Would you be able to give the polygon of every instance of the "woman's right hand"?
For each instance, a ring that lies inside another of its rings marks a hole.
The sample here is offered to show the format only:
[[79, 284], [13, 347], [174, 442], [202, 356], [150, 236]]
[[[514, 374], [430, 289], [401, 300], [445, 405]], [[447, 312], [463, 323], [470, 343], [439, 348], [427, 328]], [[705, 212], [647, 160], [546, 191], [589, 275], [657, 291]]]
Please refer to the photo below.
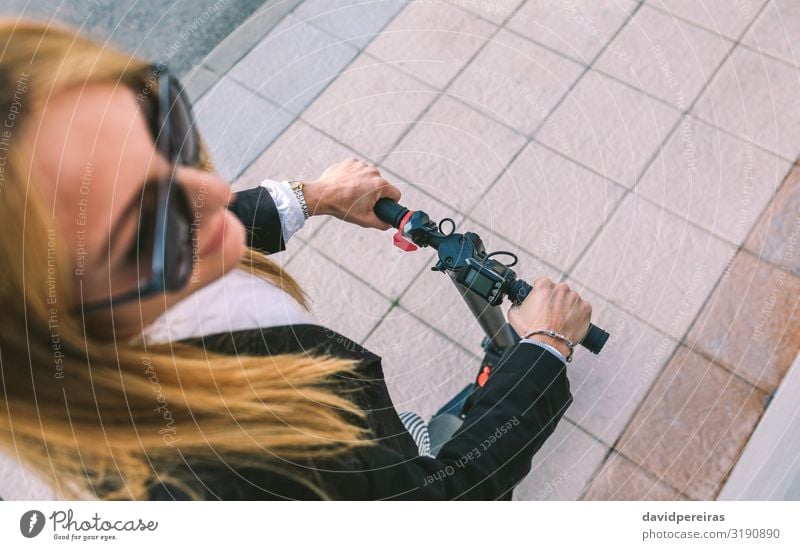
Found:
[[[576, 344], [583, 340], [588, 331], [592, 310], [591, 305], [584, 300], [565, 283], [555, 283], [550, 279], [542, 277], [535, 280], [532, 291], [521, 305], [511, 307], [508, 313], [508, 321], [521, 337], [533, 330], [546, 329], [562, 334]], [[569, 353], [568, 347], [562, 340], [539, 334], [529, 338], [551, 345], [566, 357]]]
[[378, 218], [373, 209], [379, 199], [384, 198], [399, 201], [401, 197], [400, 190], [382, 177], [377, 167], [363, 161], [353, 158], [329, 166], [317, 181], [304, 183], [303, 191], [310, 215], [331, 215], [359, 226], [384, 230], [392, 227]]

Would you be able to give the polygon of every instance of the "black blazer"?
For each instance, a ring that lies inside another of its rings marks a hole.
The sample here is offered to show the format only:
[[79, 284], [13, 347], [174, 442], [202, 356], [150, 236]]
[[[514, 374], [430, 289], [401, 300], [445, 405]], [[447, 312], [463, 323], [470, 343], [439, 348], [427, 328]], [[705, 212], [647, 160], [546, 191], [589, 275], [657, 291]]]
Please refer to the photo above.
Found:
[[[358, 360], [358, 379], [342, 378], [338, 381], [367, 413], [366, 424], [375, 441], [374, 445], [356, 449], [339, 458], [293, 465], [277, 465], [282, 472], [264, 468], [233, 469], [222, 461], [218, 464], [193, 463], [190, 456], [180, 477], [194, 481], [192, 485], [208, 499], [317, 499], [321, 496], [302, 481], [306, 479], [330, 498], [364, 500], [387, 499], [510, 499], [513, 488], [529, 472], [533, 455], [551, 434], [572, 401], [565, 364], [539, 346], [522, 344], [509, 349], [495, 368], [467, 416], [463, 425], [435, 458], [418, 456], [416, 444], [405, 429], [393, 406], [384, 379], [380, 358], [342, 335], [316, 325], [294, 325], [219, 334], [188, 341], [219, 353], [261, 355], [298, 352], [326, 354]], [[280, 234], [280, 221], [269, 193], [258, 188], [239, 195], [232, 208], [251, 230], [251, 243], [268, 253], [283, 249], [285, 243]], [[174, 487], [156, 483], [149, 496], [154, 499], [183, 499], [187, 496]]]

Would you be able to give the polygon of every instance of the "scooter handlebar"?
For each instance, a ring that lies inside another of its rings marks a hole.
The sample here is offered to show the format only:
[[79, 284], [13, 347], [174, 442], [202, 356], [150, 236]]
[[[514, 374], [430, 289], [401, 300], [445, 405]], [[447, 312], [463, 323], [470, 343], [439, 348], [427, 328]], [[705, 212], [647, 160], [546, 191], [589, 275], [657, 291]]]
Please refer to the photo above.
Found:
[[387, 198], [383, 198], [378, 200], [374, 207], [374, 211], [378, 218], [396, 228], [398, 228], [403, 218], [409, 211], [408, 209], [393, 200]]
[[[390, 199], [386, 198], [382, 198], [377, 201], [374, 210], [378, 218], [396, 228], [398, 228], [409, 209]], [[590, 323], [588, 333], [580, 344], [594, 354], [598, 354], [603, 348], [609, 337], [609, 333]], [[514, 288], [513, 292], [509, 292], [509, 298], [517, 305], [521, 304], [527, 296], [533, 289], [528, 283], [518, 278], [514, 283]]]
[[[590, 323], [587, 334], [579, 344], [595, 354], [599, 354], [606, 343], [610, 335], [605, 331], [595, 325]], [[533, 291], [533, 287], [522, 279], [516, 279], [512, 286], [512, 290], [507, 294], [514, 305], [521, 305], [527, 296]]]

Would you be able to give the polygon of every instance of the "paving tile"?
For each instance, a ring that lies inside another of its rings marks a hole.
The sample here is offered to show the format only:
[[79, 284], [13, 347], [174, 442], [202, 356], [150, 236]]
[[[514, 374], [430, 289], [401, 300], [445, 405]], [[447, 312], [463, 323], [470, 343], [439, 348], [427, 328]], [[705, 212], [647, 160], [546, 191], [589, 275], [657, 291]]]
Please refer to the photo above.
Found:
[[[444, 334], [470, 352], [479, 356], [483, 355], [481, 344], [485, 335], [468, 308], [447, 276], [425, 270], [413, 283], [407, 293], [401, 299], [400, 304], [404, 307], [403, 311], [409, 311]], [[507, 307], [500, 310], [505, 314]]]
[[268, 255], [270, 260], [278, 264], [283, 268], [287, 268], [288, 264], [293, 257], [303, 251], [307, 244], [299, 239], [292, 238], [284, 251]]
[[562, 419], [554, 432], [534, 457], [531, 472], [514, 490], [514, 500], [562, 500], [572, 501], [577, 500], [592, 476], [602, 463], [609, 449], [567, 420]]
[[620, 452], [675, 488], [693, 499], [706, 500], [713, 499], [723, 483], [764, 410], [766, 395], [719, 366], [712, 363], [683, 346], [676, 353], [622, 438], [619, 447]]
[[637, 179], [679, 118], [678, 111], [629, 87], [592, 71], [583, 76], [575, 88], [544, 124], [537, 135], [537, 140], [590, 167], [613, 180], [629, 188], [633, 186]]
[[362, 342], [391, 307], [391, 302], [346, 271], [339, 265], [324, 256], [309, 246], [305, 246], [290, 259], [286, 269], [300, 284], [309, 295], [313, 317], [320, 324], [348, 337], [357, 342]]
[[404, 7], [405, 3], [397, 0], [374, 0], [363, 2], [355, 2], [351, 0], [304, 0], [293, 13], [297, 17], [310, 23], [349, 43], [358, 48], [362, 48], [373, 39], [388, 22]]
[[476, 203], [525, 143], [525, 138], [474, 109], [443, 95], [382, 162], [386, 167], [446, 204], [460, 211], [467, 210]]
[[59, 496], [56, 491], [41, 479], [20, 461], [13, 449], [0, 453], [0, 499], [7, 501], [38, 500], [60, 500]]
[[625, 0], [617, 0], [610, 2], [598, 2], [594, 0], [527, 0], [513, 17], [506, 23], [507, 27], [585, 64], [589, 64], [622, 26], [637, 6], [636, 2]]
[[582, 500], [622, 501], [643, 500], [657, 501], [686, 500], [676, 490], [643, 469], [623, 456], [614, 452], [591, 483], [586, 493]]
[[202, 136], [210, 150], [217, 172], [226, 178], [232, 180], [266, 149], [291, 122], [294, 116], [280, 109], [228, 77], [223, 77], [203, 97], [194, 107], [194, 113]]
[[361, 158], [356, 152], [301, 120], [297, 119], [239, 178], [246, 181], [256, 183], [267, 177], [274, 179], [286, 179], [315, 180], [332, 164], [354, 157]]
[[226, 36], [203, 60], [203, 64], [218, 74], [225, 74], [245, 55], [276, 27], [302, 0], [283, 0], [279, 2], [262, 3], [254, 5], [257, 9], [231, 33]]
[[[256, 185], [266, 178], [277, 180], [291, 180], [312, 181], [317, 179], [329, 165], [351, 158], [361, 158], [356, 153], [301, 120], [297, 120], [259, 157], [237, 181], [237, 185], [249, 187]], [[295, 235], [300, 241], [306, 241], [331, 218], [327, 216], [312, 216], [306, 223], [302, 231]]]
[[355, 58], [358, 50], [349, 44], [333, 37], [296, 17], [289, 15], [238, 63], [231, 70], [229, 75], [288, 111], [298, 114]]
[[185, 92], [189, 100], [194, 104], [220, 79], [219, 75], [210, 69], [202, 65], [198, 65], [182, 76], [180, 80], [183, 86]]
[[[707, 81], [733, 46], [732, 41], [644, 5], [636, 13], [594, 65], [597, 70], [607, 73], [668, 102], [682, 110], [688, 109], [697, 97]], [[629, 53], [624, 57], [619, 55], [620, 50]]]
[[341, 74], [336, 80], [303, 114], [303, 119], [349, 146], [370, 158], [380, 158], [387, 154], [407, 129], [436, 98], [438, 92], [385, 63], [363, 54]]
[[573, 264], [605, 222], [622, 197], [623, 188], [534, 142], [525, 148], [491, 189], [481, 199], [468, 216], [563, 271], [569, 271]]
[[504, 21], [510, 18], [519, 17], [518, 9], [524, 0], [493, 0], [489, 2], [482, 0], [443, 0], [446, 2], [487, 19], [498, 25], [502, 25]]
[[[433, 265], [436, 255], [434, 249], [424, 248], [411, 253], [402, 251], [393, 245], [392, 238], [393, 230], [381, 231], [374, 229], [367, 229], [332, 218], [325, 226], [314, 234], [310, 241], [311, 246], [320, 251], [332, 260], [360, 278], [391, 300], [397, 299], [425, 266]], [[436, 205], [435, 201], [409, 184], [386, 171], [382, 171], [382, 175], [401, 190], [402, 197], [400, 202], [410, 208], [417, 208], [425, 210], [432, 216], [447, 215], [446, 208]]]
[[[572, 280], [568, 280], [571, 287], [593, 306], [592, 322], [607, 331], [611, 336], [600, 354], [595, 355], [582, 348], [577, 349], [573, 361], [567, 368], [574, 401], [566, 414], [568, 418], [611, 446], [618, 440], [654, 382], [679, 344], [676, 340], [659, 332]], [[625, 307], [635, 310], [642, 297], [635, 288], [629, 288], [630, 292], [625, 300]]]
[[800, 239], [800, 167], [794, 166], [783, 182], [773, 202], [770, 202], [762, 214], [756, 227], [747, 242], [746, 247], [756, 255], [800, 277], [800, 251], [798, 243]]
[[470, 102], [474, 106], [507, 125], [527, 135], [534, 131], [583, 72], [584, 67], [502, 28], [487, 45], [465, 69], [448, 89], [448, 93]]
[[800, 5], [794, 0], [770, 0], [756, 21], [743, 38], [742, 42], [755, 49], [783, 59], [792, 64], [800, 66], [800, 16]]
[[458, 346], [407, 312], [395, 308], [390, 318], [385, 319], [366, 340], [365, 347], [381, 357], [387, 385], [397, 411], [413, 411], [427, 420], [454, 396], [473, 380], [479, 366], [479, 360], [465, 352]]
[[637, 192], [715, 234], [737, 245], [744, 241], [757, 219], [774, 194], [790, 165], [787, 161], [689, 116], [685, 118], [636, 187]]
[[736, 255], [728, 273], [708, 301], [686, 340], [698, 351], [715, 358], [716, 362], [769, 392], [776, 389], [800, 348], [800, 279], [760, 260], [745, 250]]
[[[701, 230], [663, 209], [629, 194], [572, 273], [574, 278], [623, 307], [630, 307], [629, 312], [677, 339], [681, 339], [715, 285], [735, 251], [734, 247]], [[632, 293], [639, 297], [631, 306], [625, 306]]]
[[[404, 309], [421, 318], [428, 324], [436, 328], [471, 352], [482, 355], [481, 343], [485, 335], [449, 277], [443, 274], [424, 270], [399, 301]], [[458, 231], [463, 233], [469, 231], [477, 233], [482, 239], [487, 251], [508, 250], [519, 255], [519, 264], [513, 268], [519, 277], [532, 282], [537, 277], [546, 276], [559, 281], [561, 273], [520, 249], [519, 245], [510, 242], [470, 221], [458, 223]], [[500, 307], [505, 317], [511, 304], [506, 299]]]
[[733, 52], [712, 81], [693, 110], [694, 114], [718, 127], [728, 131], [778, 154], [793, 162], [800, 153], [800, 96], [796, 93], [800, 80], [800, 72], [794, 67], [739, 46]]
[[377, 58], [391, 63], [408, 73], [440, 89], [444, 88], [481, 47], [497, 28], [472, 14], [443, 2], [411, 2], [369, 46], [366, 51]]
[[696, 0], [646, 0], [647, 4], [658, 8], [672, 15], [686, 19], [713, 31], [732, 39], [738, 39], [758, 13], [766, 0], [737, 0], [734, 4], [729, 0], [704, 0], [700, 3]]

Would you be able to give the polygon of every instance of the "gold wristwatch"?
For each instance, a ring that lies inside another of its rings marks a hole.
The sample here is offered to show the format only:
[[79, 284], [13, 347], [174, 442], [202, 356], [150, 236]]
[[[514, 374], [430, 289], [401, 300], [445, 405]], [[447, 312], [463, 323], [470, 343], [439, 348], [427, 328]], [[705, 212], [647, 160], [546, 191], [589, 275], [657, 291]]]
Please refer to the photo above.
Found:
[[303, 192], [303, 188], [304, 184], [302, 181], [289, 181], [290, 185], [301, 207], [305, 219], [309, 219], [309, 213], [307, 203], [304, 196]]

